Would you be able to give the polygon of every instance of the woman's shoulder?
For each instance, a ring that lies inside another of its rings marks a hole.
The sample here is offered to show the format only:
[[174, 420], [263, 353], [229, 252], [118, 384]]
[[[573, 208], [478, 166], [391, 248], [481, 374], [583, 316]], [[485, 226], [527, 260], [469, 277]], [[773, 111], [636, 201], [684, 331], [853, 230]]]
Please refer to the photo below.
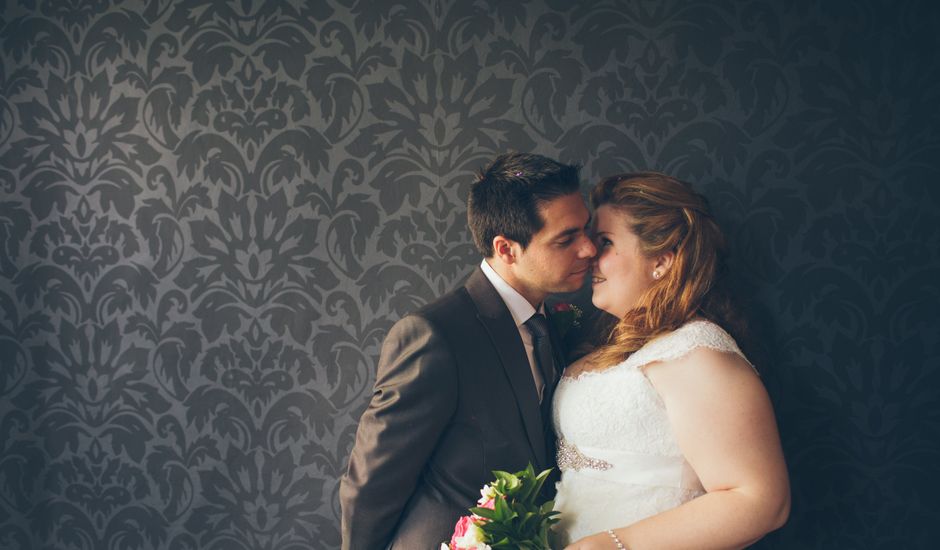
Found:
[[731, 351], [740, 353], [740, 349], [731, 335], [720, 325], [710, 320], [702, 318], [694, 318], [671, 333], [678, 340], [687, 342], [695, 347], [705, 347], [720, 351]]
[[722, 356], [738, 358], [755, 370], [753, 366], [744, 355], [731, 335], [718, 324], [703, 318], [694, 318], [675, 330], [660, 335], [654, 338], [624, 360], [612, 365], [605, 365], [598, 363], [599, 348], [568, 365], [564, 375], [569, 378], [576, 378], [585, 373], [609, 371], [618, 368], [643, 369], [652, 363], [679, 362], [693, 356]]
[[737, 356], [753, 367], [744, 355], [731, 335], [720, 326], [712, 321], [701, 318], [695, 318], [673, 331], [662, 335], [652, 340], [631, 356], [631, 360], [639, 366], [655, 362], [677, 361], [685, 358], [694, 353], [710, 355], [715, 352]]
[[686, 399], [689, 393], [709, 393], [729, 391], [733, 388], [746, 392], [761, 387], [757, 370], [743, 354], [730, 334], [715, 323], [705, 320], [694, 320], [658, 340], [662, 347], [646, 359], [640, 359], [642, 370], [656, 390], [667, 404], [674, 403], [675, 399]]

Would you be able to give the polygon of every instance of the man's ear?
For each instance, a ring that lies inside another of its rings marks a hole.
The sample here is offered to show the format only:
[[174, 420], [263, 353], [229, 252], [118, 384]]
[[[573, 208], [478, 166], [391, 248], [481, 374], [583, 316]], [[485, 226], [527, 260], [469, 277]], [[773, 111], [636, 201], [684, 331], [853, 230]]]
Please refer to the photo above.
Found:
[[497, 235], [492, 241], [493, 251], [493, 257], [498, 260], [507, 265], [511, 265], [515, 263], [517, 255], [518, 243], [507, 238], [501, 235]]

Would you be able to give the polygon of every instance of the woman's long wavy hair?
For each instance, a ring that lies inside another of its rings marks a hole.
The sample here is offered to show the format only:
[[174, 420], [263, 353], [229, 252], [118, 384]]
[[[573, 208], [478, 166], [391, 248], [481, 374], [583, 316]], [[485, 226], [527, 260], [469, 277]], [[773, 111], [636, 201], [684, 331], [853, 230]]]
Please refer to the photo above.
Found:
[[723, 235], [711, 214], [705, 197], [695, 192], [689, 185], [669, 176], [652, 171], [617, 175], [606, 178], [594, 187], [590, 196], [594, 209], [606, 205], [625, 215], [623, 219], [638, 237], [642, 255], [653, 258], [670, 251], [675, 253], [673, 264], [640, 298], [637, 304], [613, 325], [606, 343], [598, 349], [595, 361], [601, 365], [616, 365], [656, 336], [675, 330], [695, 317], [703, 317], [720, 325], [735, 338], [741, 338], [744, 327], [738, 312], [721, 282], [725, 244]]

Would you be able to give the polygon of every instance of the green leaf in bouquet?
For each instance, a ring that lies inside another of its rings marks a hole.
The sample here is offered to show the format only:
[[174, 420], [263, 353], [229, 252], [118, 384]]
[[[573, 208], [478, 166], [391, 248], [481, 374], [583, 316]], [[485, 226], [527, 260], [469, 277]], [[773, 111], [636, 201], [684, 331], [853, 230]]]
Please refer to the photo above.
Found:
[[534, 500], [538, 497], [547, 478], [553, 470], [549, 469], [543, 471], [536, 476], [530, 464], [525, 473], [523, 480], [525, 486], [517, 498], [522, 501], [528, 504], [534, 503]]
[[532, 512], [527, 512], [521, 516], [521, 521], [518, 528], [519, 532], [524, 534], [537, 533], [539, 520], [538, 516]]
[[540, 484], [544, 483], [545, 479], [549, 476], [552, 470], [552, 468], [550, 468], [543, 471], [536, 476], [535, 475], [536, 479]]
[[524, 480], [516, 496], [517, 500], [523, 503], [528, 503], [532, 498], [534, 493], [533, 492], [536, 487], [534, 483], [528, 480]]
[[506, 496], [513, 496], [521, 485], [521, 481], [517, 475], [502, 471], [492, 471], [497, 480], [496, 487], [497, 491]]
[[485, 539], [491, 548], [507, 549], [548, 550], [548, 528], [559, 521], [556, 517], [560, 513], [553, 510], [554, 505], [553, 501], [539, 502], [542, 488], [552, 469], [536, 474], [534, 468], [530, 462], [523, 471], [515, 473], [500, 471], [494, 471], [495, 480], [489, 486], [496, 495], [493, 502], [494, 506], [492, 510], [480, 507], [470, 508], [471, 512], [485, 519], [480, 525], [485, 534]]
[[517, 516], [516, 512], [511, 508], [506, 499], [500, 498], [496, 498], [494, 502], [494, 508], [497, 518], [501, 521], [511, 520]]
[[497, 513], [492, 509], [480, 507], [475, 507], [468, 509], [471, 513], [489, 520], [494, 520], [498, 519]]
[[492, 542], [488, 545], [492, 548], [515, 548], [517, 547], [516, 543], [512, 542], [508, 537], [504, 537], [497, 542]]
[[546, 480], [551, 473], [552, 469], [550, 468], [543, 471], [536, 476], [535, 477], [535, 481], [537, 485], [537, 492], [541, 491], [542, 488]]

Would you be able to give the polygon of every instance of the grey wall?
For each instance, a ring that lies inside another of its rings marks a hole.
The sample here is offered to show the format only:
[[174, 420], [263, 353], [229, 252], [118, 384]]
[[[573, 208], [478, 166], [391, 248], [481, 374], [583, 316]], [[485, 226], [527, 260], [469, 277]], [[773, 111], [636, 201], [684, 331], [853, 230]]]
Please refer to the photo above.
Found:
[[70, 1], [10, 0], [2, 12], [0, 34], [0, 548], [157, 548], [278, 549], [338, 547], [337, 484], [373, 380], [378, 347], [391, 322], [459, 282], [478, 260], [465, 227], [465, 198], [473, 170], [510, 148], [582, 163], [586, 186], [602, 175], [633, 169], [658, 169], [694, 182], [710, 198], [733, 243], [735, 276], [753, 311], [765, 358], [760, 365], [776, 406], [793, 481], [794, 505], [790, 524], [758, 545], [762, 548], [926, 548], [935, 540], [940, 446], [939, 280], [940, 64], [937, 59], [940, 10], [936, 2], [706, 2], [430, 1], [376, 2]]

